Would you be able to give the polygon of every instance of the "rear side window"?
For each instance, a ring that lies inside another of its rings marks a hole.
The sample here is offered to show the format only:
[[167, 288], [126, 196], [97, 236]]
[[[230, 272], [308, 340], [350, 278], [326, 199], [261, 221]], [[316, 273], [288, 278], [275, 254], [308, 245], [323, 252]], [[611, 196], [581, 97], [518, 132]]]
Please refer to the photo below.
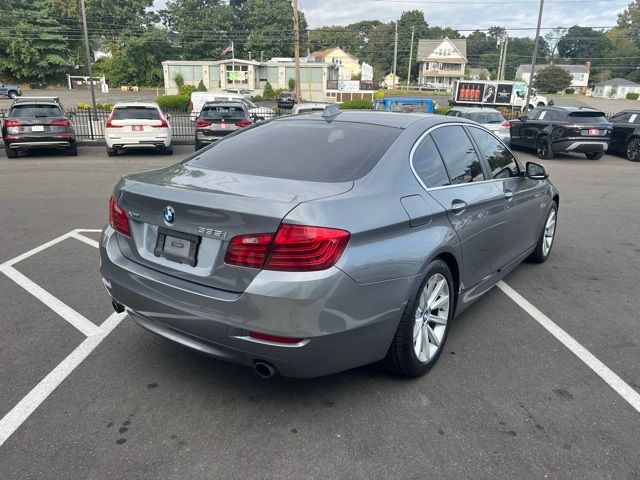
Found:
[[365, 175], [373, 168], [400, 133], [401, 129], [377, 125], [335, 121], [329, 123], [323, 120], [296, 119], [270, 122], [227, 137], [186, 163], [190, 166], [257, 176], [283, 178], [296, 180], [326, 182], [338, 182], [353, 181]]
[[241, 120], [247, 118], [244, 109], [240, 106], [210, 106], [206, 105], [201, 112], [201, 118], [205, 120]]
[[156, 108], [150, 107], [119, 107], [114, 110], [113, 117], [114, 120], [128, 120], [132, 119], [139, 120], [154, 120], [158, 119], [159, 112]]
[[469, 127], [471, 134], [488, 163], [491, 171], [492, 178], [496, 179], [503, 178], [514, 177], [518, 175], [519, 168], [516, 160], [512, 153], [497, 139], [491, 134], [478, 128]]
[[431, 136], [427, 135], [418, 146], [414, 152], [412, 159], [412, 163], [415, 173], [427, 187], [431, 188], [448, 185], [450, 184], [449, 178], [440, 155]]
[[35, 118], [58, 117], [63, 116], [62, 112], [59, 107], [52, 105], [41, 105], [36, 104], [32, 105], [17, 105], [12, 108], [10, 116], [14, 118]]
[[481, 164], [471, 141], [462, 127], [458, 126], [446, 126], [434, 130], [431, 134], [440, 153], [449, 175], [452, 184], [468, 183], [485, 180], [482, 169]]
[[606, 123], [608, 122], [606, 118], [602, 112], [592, 111], [579, 111], [575, 112], [571, 112], [568, 116], [570, 121], [578, 123], [594, 124], [599, 123]]
[[505, 120], [499, 112], [475, 112], [473, 113], [469, 113], [466, 118], [482, 124], [502, 124]]

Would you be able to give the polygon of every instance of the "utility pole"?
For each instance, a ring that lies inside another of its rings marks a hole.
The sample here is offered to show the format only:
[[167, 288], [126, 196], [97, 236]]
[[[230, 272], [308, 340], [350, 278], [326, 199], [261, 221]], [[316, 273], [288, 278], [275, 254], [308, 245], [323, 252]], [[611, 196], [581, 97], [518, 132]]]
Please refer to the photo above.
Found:
[[[87, 67], [90, 81], [90, 86], [92, 102], [92, 109], [89, 113], [89, 122], [91, 138], [93, 139], [94, 134], [93, 129], [93, 125], [92, 121], [95, 115], [96, 110], [96, 104], [92, 71], [92, 67], [90, 49], [87, 26], [85, 2], [84, 0], [81, 0], [81, 9], [83, 25], [85, 46], [86, 58]], [[94, 112], [92, 117], [92, 110]]]
[[295, 81], [296, 103], [301, 103], [300, 69], [299, 54], [299, 32], [298, 9], [298, 0], [292, 0], [293, 13], [294, 27], [294, 51], [295, 73]]
[[408, 90], [409, 87], [411, 74], [412, 60], [413, 45], [414, 43], [415, 25], [410, 28], [412, 29], [411, 36], [410, 54], [409, 58], [408, 67], [407, 79], [406, 84]]
[[509, 39], [508, 35], [505, 34], [504, 43], [504, 47], [502, 63], [502, 70], [500, 80], [504, 80], [506, 76], [507, 54]]
[[395, 25], [394, 46], [393, 68], [393, 80], [394, 86], [395, 88], [396, 81], [397, 59], [398, 36], [398, 23], [396, 20]]
[[541, 25], [542, 16], [543, 12], [544, 0], [540, 0], [539, 12], [537, 24], [536, 35], [533, 54], [532, 56], [531, 71], [524, 109], [525, 114], [528, 111], [531, 92], [534, 77], [536, 60], [539, 41]]

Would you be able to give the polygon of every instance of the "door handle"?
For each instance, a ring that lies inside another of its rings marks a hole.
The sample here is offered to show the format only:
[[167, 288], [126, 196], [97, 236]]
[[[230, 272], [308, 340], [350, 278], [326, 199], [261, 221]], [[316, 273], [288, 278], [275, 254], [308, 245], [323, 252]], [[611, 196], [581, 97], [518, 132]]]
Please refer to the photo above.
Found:
[[508, 190], [507, 189], [504, 193], [504, 197], [507, 201], [511, 201], [513, 198], [514, 194], [512, 191]]
[[467, 203], [461, 200], [453, 200], [451, 206], [451, 211], [452, 213], [457, 215], [462, 213], [466, 210], [467, 206]]

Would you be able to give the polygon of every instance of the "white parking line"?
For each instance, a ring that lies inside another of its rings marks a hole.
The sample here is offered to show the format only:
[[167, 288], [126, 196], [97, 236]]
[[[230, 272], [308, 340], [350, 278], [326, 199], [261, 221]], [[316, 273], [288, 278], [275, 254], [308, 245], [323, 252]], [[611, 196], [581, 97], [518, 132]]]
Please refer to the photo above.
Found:
[[126, 313], [119, 314], [113, 313], [108, 319], [104, 321], [97, 333], [88, 337], [42, 380], [0, 420], [0, 447], [39, 406], [88, 356], [125, 317]]
[[57, 314], [76, 328], [86, 336], [96, 335], [101, 331], [96, 325], [64, 303], [55, 297], [11, 266], [0, 267], [0, 271], [20, 286], [47, 306]]
[[501, 290], [532, 317], [542, 326], [581, 360], [599, 376], [624, 399], [635, 409], [640, 413], [640, 394], [629, 385], [565, 331], [504, 282], [500, 281], [497, 285]]
[[72, 238], [76, 239], [96, 248], [100, 247], [99, 246], [99, 243], [97, 241], [87, 237], [79, 233], [73, 233]]
[[41, 245], [1, 264], [0, 265], [0, 270], [4, 267], [13, 265], [25, 259], [50, 247], [72, 236], [76, 231], [76, 230], [68, 232]]

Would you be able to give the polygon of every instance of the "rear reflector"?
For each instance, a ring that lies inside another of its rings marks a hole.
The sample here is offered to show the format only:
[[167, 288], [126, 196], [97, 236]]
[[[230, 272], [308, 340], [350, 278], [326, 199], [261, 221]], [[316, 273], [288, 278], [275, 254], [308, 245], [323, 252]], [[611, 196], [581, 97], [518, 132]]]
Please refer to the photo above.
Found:
[[130, 228], [128, 218], [126, 213], [116, 202], [113, 196], [111, 196], [109, 202], [109, 223], [112, 228], [117, 231], [127, 236], [131, 236]]
[[244, 121], [239, 121], [235, 122], [235, 125], [241, 127], [246, 127], [251, 125], [253, 123], [249, 120], [242, 120]]
[[349, 232], [342, 230], [322, 227], [282, 224], [275, 235], [269, 234], [258, 234], [237, 236], [232, 239], [226, 253], [225, 264], [281, 271], [314, 271], [327, 269], [336, 264], [345, 249], [350, 237]]
[[295, 344], [300, 342], [304, 340], [303, 338], [287, 337], [276, 336], [257, 332], [250, 332], [249, 336], [256, 339], [261, 340], [278, 343], [289, 344]]

